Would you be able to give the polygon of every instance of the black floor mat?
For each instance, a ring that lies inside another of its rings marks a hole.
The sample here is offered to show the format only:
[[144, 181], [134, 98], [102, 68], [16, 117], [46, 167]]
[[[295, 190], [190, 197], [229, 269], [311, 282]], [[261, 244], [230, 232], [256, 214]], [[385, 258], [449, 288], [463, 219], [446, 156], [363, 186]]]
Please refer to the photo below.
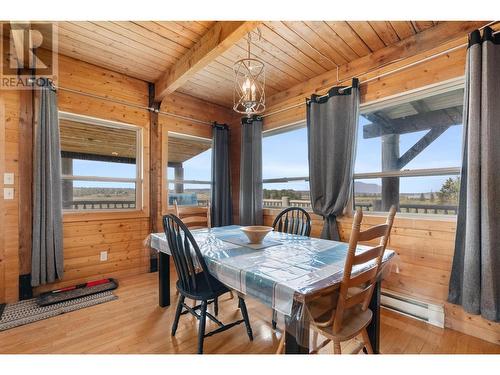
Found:
[[58, 293], [54, 293], [50, 292], [44, 293], [39, 296], [36, 301], [39, 306], [47, 306], [49, 305], [87, 296], [94, 294], [112, 290], [116, 289], [118, 286], [118, 282], [114, 279], [110, 279], [110, 281], [106, 283], [94, 286], [81, 288], [62, 292]]

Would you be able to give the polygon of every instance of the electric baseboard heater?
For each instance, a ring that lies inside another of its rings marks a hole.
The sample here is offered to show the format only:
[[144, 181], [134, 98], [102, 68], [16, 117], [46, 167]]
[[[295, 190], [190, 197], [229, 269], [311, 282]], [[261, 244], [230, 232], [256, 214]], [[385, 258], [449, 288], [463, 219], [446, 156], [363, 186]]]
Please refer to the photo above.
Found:
[[388, 309], [402, 314], [406, 316], [426, 322], [437, 327], [444, 328], [444, 309], [443, 305], [429, 303], [395, 292], [386, 290], [382, 290], [381, 297], [381, 306]]

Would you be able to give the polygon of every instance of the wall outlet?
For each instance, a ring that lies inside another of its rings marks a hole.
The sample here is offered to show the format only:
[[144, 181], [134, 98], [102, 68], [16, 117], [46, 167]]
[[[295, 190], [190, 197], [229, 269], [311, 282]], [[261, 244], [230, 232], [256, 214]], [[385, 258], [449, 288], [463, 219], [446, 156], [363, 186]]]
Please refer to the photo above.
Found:
[[10, 200], [14, 199], [14, 188], [4, 188], [4, 199], [6, 200]]
[[13, 185], [14, 183], [14, 173], [4, 173], [4, 185]]
[[106, 251], [101, 251], [100, 254], [100, 261], [107, 261], [108, 259], [108, 252]]

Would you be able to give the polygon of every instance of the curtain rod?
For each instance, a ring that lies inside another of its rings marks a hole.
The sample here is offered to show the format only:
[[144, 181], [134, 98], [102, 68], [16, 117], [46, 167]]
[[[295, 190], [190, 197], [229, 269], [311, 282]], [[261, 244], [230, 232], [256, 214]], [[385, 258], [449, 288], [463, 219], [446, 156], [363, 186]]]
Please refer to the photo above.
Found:
[[139, 109], [157, 113], [161, 115], [177, 118], [193, 122], [212, 126], [213, 122], [201, 120], [173, 113], [158, 110], [152, 107], [144, 106], [128, 102], [122, 100], [109, 98], [107, 97], [89, 93], [83, 91], [62, 87], [60, 86], [56, 89], [73, 93], [80, 95], [98, 99], [115, 103]]
[[[422, 59], [408, 64], [380, 74], [378, 75], [359, 82], [359, 85], [367, 83], [398, 72], [422, 63], [431, 60], [435, 58], [460, 49], [468, 46], [468, 43], [465, 43], [434, 54]], [[264, 118], [270, 116], [293, 109], [303, 106], [305, 104], [301, 103], [300, 104], [296, 104], [261, 115]], [[495, 24], [500, 21], [492, 21], [477, 30], [482, 30], [487, 27]], [[352, 86], [347, 86], [339, 89], [339, 93], [352, 87]], [[348, 78], [342, 81], [352, 80], [355, 76]], [[396, 60], [388, 64], [391, 64], [402, 60]], [[500, 30], [494, 32], [493, 35], [494, 35], [500, 32]], [[337, 80], [339, 83], [338, 76], [338, 68], [337, 71]], [[371, 72], [368, 71], [361, 74], [367, 74]], [[321, 97], [323, 97], [329, 94], [326, 94]]]

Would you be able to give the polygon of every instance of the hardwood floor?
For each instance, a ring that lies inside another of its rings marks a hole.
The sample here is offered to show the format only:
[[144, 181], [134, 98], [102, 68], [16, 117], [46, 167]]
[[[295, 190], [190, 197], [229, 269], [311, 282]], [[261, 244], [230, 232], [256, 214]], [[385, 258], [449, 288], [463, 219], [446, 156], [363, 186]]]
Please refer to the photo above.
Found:
[[[6, 331], [0, 333], [0, 353], [195, 353], [197, 346], [197, 321], [189, 315], [182, 315], [176, 337], [170, 337], [170, 331], [175, 307], [163, 308], [158, 307], [157, 282], [157, 273], [120, 279], [120, 286], [116, 292], [118, 300], [73, 312]], [[500, 353], [500, 346], [448, 329], [442, 329], [384, 310], [382, 317], [381, 338], [381, 352], [386, 353]], [[253, 299], [248, 299], [247, 304], [254, 334], [254, 342], [249, 342], [243, 324], [205, 340], [205, 353], [275, 353], [281, 333], [271, 331], [271, 310]], [[227, 322], [239, 317], [237, 310], [237, 299], [224, 299], [220, 304], [220, 316], [222, 321]], [[331, 347], [327, 346], [320, 353], [331, 353]], [[176, 294], [172, 291], [172, 301], [176, 301]], [[208, 323], [208, 329], [214, 328], [213, 323]]]

